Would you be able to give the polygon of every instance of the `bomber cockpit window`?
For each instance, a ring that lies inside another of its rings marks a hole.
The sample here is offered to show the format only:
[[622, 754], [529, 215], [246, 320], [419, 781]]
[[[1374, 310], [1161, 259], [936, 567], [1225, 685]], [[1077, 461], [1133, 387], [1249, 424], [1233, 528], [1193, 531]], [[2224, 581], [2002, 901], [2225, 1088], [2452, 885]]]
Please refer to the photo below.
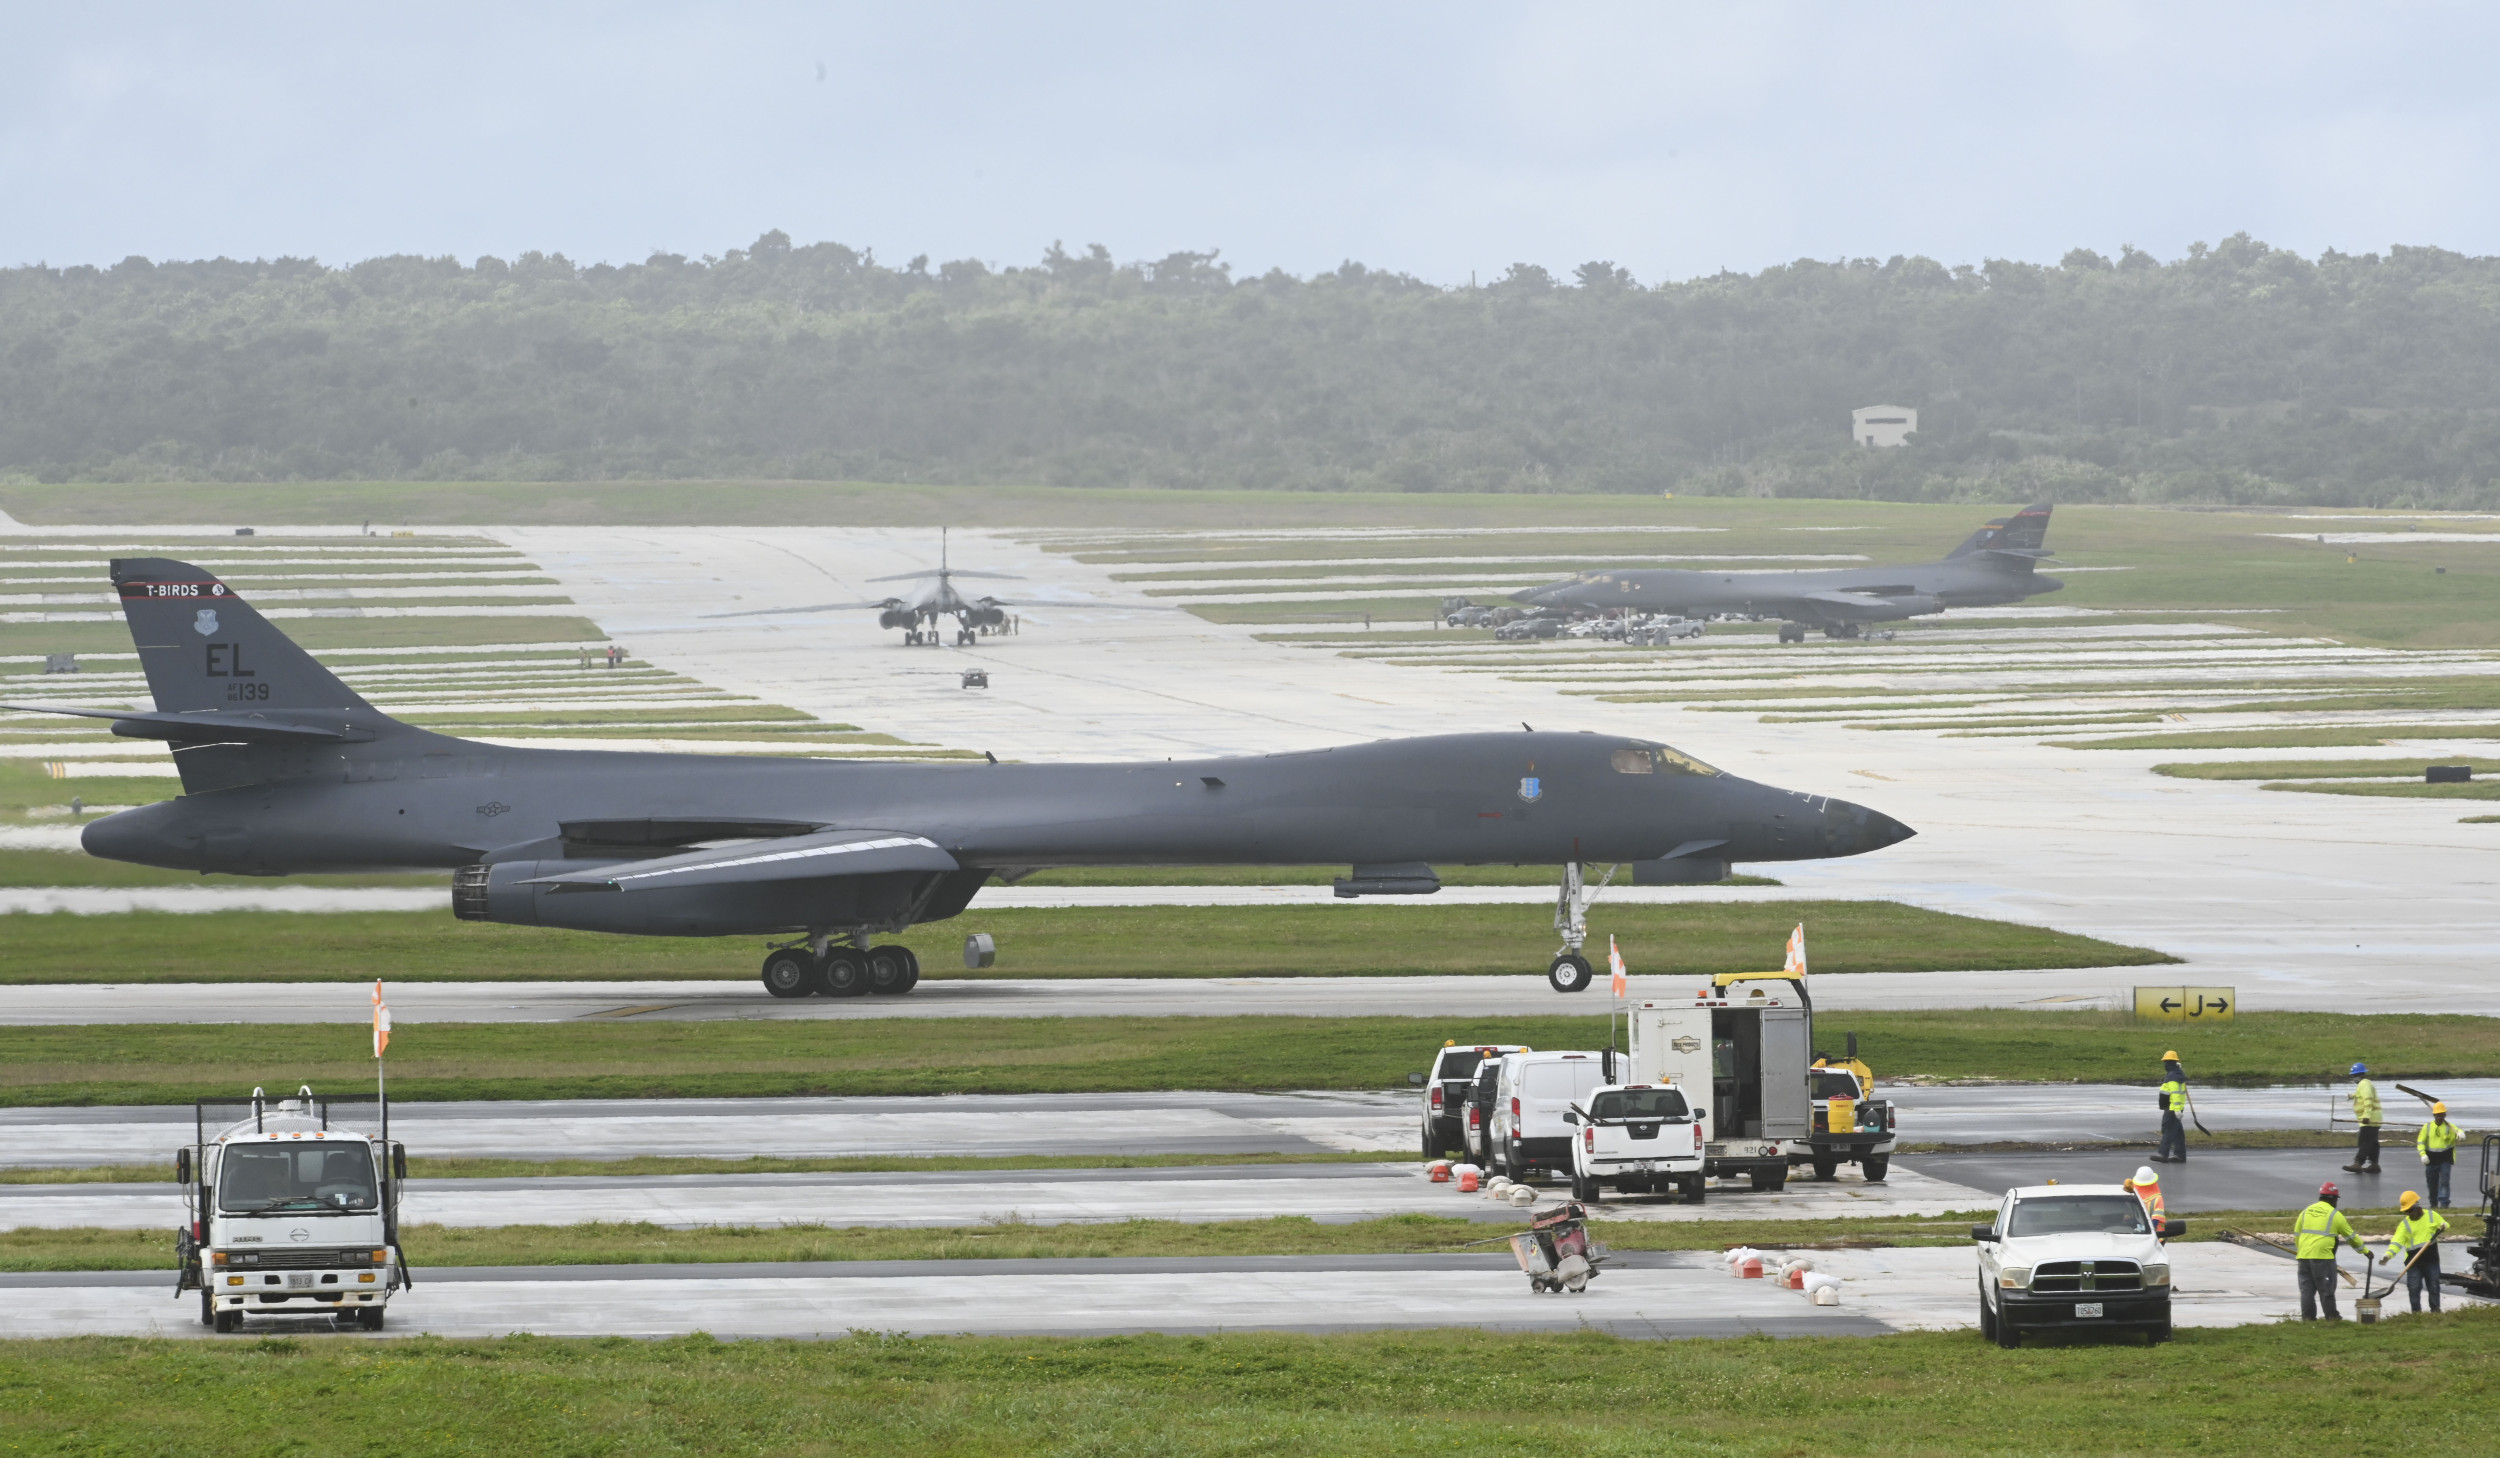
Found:
[[1670, 773], [1703, 776], [1718, 776], [1720, 770], [1664, 745], [1652, 745], [1641, 748], [1619, 748], [1613, 752], [1612, 763], [1616, 772], [1630, 774]]

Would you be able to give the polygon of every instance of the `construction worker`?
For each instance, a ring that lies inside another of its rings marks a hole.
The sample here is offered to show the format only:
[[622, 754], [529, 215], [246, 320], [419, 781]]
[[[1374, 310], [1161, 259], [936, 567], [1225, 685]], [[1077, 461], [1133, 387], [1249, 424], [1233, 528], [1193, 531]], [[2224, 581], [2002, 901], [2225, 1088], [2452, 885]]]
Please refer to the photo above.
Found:
[[2165, 1200], [2156, 1173], [2149, 1166], [2141, 1166], [2131, 1178], [2123, 1182], [2123, 1186], [2139, 1197], [2157, 1235], [2165, 1217]]
[[2160, 1086], [2157, 1100], [2162, 1119], [2160, 1140], [2153, 1163], [2184, 1163], [2186, 1159], [2184, 1120], [2187, 1110], [2187, 1098], [2183, 1069], [2176, 1050], [2163, 1054], [2165, 1080]]
[[2449, 1221], [2423, 1203], [2418, 1193], [2407, 1189], [2399, 1199], [2399, 1217], [2382, 1261], [2403, 1270], [2411, 1311], [2420, 1313], [2426, 1286], [2431, 1310], [2435, 1313], [2441, 1310], [2441, 1280], [2438, 1241], [2449, 1229]]
[[2354, 1161], [2342, 1167], [2347, 1172], [2380, 1173], [2379, 1128], [2383, 1114], [2381, 1102], [2365, 1063], [2355, 1062], [2348, 1071], [2357, 1080], [2351, 1097], [2354, 1116], [2359, 1127]]
[[2327, 1320], [2341, 1320], [2336, 1301], [2338, 1274], [2335, 1258], [2340, 1244], [2349, 1244], [2367, 1259], [2372, 1257], [2339, 1209], [2340, 1191], [2332, 1181], [2321, 1185], [2318, 1200], [2299, 1213], [2294, 1225], [2296, 1263], [2303, 1321], [2317, 1319], [2317, 1306], [2322, 1303]]
[[2451, 1175], [2455, 1148], [2460, 1137], [2460, 1130], [2448, 1121], [2445, 1102], [2432, 1102], [2431, 1107], [2432, 1120], [2422, 1125], [2417, 1135], [2417, 1152], [2424, 1164], [2429, 1204], [2435, 1208], [2449, 1204]]

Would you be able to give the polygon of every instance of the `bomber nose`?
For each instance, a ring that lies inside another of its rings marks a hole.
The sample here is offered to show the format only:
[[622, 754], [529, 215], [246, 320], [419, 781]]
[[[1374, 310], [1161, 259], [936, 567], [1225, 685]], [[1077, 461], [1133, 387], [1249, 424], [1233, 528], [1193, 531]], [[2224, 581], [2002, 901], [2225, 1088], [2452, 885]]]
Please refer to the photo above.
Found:
[[1881, 849], [1912, 837], [1916, 830], [1889, 816], [1850, 802], [1832, 800], [1827, 803], [1824, 815], [1824, 835], [1828, 855], [1849, 856]]
[[1544, 595], [1553, 589], [1553, 584], [1521, 589], [1508, 594], [1511, 601], [1526, 604], [1540, 604], [1544, 599]]

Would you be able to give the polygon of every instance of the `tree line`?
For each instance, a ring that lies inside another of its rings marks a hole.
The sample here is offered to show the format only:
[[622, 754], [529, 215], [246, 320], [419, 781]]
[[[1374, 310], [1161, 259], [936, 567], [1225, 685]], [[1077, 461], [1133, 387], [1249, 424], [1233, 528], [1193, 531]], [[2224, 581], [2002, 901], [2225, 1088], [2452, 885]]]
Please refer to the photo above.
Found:
[[[1524, 262], [1485, 286], [1446, 287], [1352, 263], [1322, 274], [1239, 276], [1213, 252], [1120, 263], [1099, 244], [1014, 268], [916, 258], [898, 266], [836, 242], [798, 246], [777, 230], [723, 256], [581, 266], [556, 253], [502, 258], [151, 262], [0, 269], [0, 475], [47, 480], [786, 478], [1311, 490], [1677, 492], [1807, 496], [2493, 506], [2500, 496], [2500, 262], [2422, 246], [2308, 258], [2238, 235], [2166, 263], [2138, 250], [1951, 267], [1923, 257], [1815, 261], [1645, 285], [1609, 261], [1560, 275]], [[1916, 406], [1922, 429], [1903, 450], [1854, 448], [1848, 412], [1877, 403]]]

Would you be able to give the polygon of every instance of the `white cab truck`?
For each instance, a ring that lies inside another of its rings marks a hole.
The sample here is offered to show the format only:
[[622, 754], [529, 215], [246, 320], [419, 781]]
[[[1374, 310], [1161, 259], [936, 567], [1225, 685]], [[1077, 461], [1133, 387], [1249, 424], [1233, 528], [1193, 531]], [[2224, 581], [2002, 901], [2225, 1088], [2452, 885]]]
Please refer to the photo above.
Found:
[[1689, 1203], [1702, 1203], [1706, 1197], [1703, 1127], [1681, 1090], [1669, 1085], [1601, 1085], [1584, 1101], [1566, 1112], [1565, 1120], [1579, 1130], [1574, 1145], [1573, 1198], [1585, 1204], [1597, 1201], [1606, 1185], [1628, 1195], [1676, 1190]]
[[1613, 1081], [1617, 1055], [1592, 1051], [1522, 1051], [1504, 1055], [1499, 1061], [1488, 1144], [1495, 1169], [1515, 1180], [1571, 1176], [1574, 1168], [1573, 1138], [1577, 1131], [1564, 1118], [1573, 1105], [1582, 1105], [1597, 1088]]
[[1981, 1335], [2011, 1349], [2026, 1330], [2135, 1330], [2157, 1343], [2171, 1337], [2171, 1272], [2163, 1241], [2185, 1233], [2184, 1221], [2152, 1221], [2140, 1196], [2124, 1185], [2019, 1186], [2006, 1192], [1993, 1223], [1971, 1227], [1978, 1252]]
[[1651, 997], [1628, 1008], [1628, 1049], [1620, 1082], [1673, 1086], [1687, 1093], [1703, 1126], [1706, 1177], [1747, 1177], [1755, 1191], [1783, 1189], [1789, 1164], [1787, 1141], [1808, 1139], [1812, 1133], [1807, 1074], [1812, 1040], [1811, 1006], [1801, 979], [1778, 974], [1720, 974], [1685, 998]]
[[398, 1241], [397, 1201], [405, 1175], [405, 1147], [388, 1141], [382, 1107], [375, 1099], [324, 1101], [303, 1087], [295, 1097], [272, 1099], [256, 1088], [249, 1100], [200, 1100], [195, 1107], [195, 1143], [175, 1156], [190, 1221], [176, 1239], [181, 1268], [176, 1291], [198, 1289], [201, 1321], [217, 1332], [234, 1332], [251, 1318], [326, 1318], [339, 1325], [380, 1331], [392, 1292], [410, 1284]]

